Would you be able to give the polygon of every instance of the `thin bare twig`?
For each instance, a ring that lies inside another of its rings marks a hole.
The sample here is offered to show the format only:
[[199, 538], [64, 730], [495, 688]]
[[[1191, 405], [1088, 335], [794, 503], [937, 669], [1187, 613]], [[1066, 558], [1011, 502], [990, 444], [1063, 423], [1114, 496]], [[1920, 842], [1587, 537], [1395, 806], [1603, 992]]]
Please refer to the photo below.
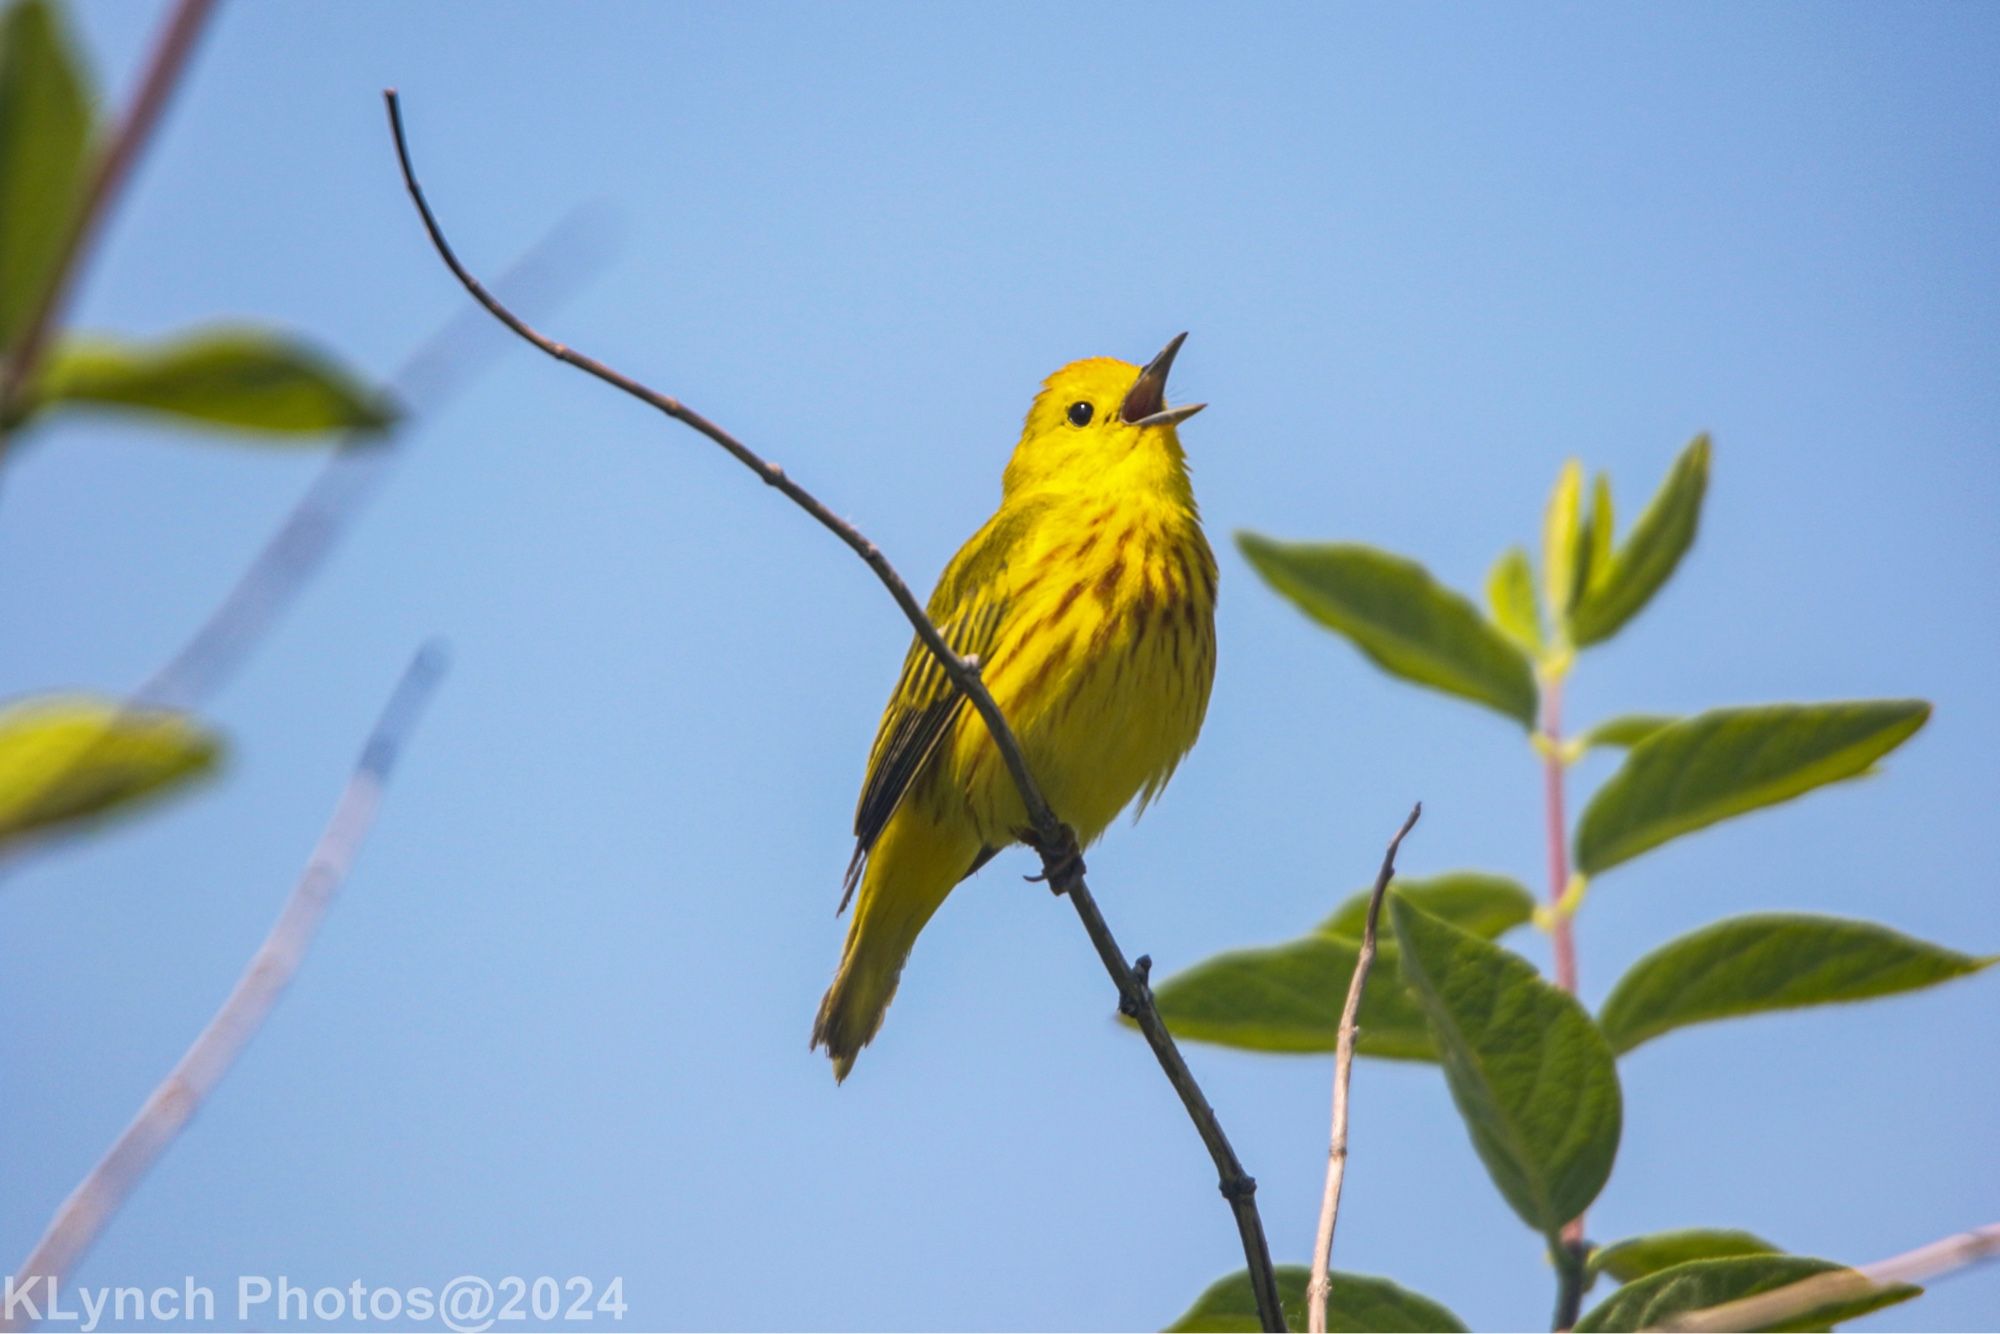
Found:
[[1726, 1331], [1767, 1329], [1787, 1325], [1819, 1309], [1871, 1296], [1882, 1288], [1927, 1280], [2000, 1256], [2000, 1223], [1993, 1223], [1936, 1241], [1900, 1255], [1859, 1268], [1825, 1271], [1786, 1286], [1678, 1316], [1655, 1329], [1693, 1334], [1716, 1334]]
[[406, 187], [437, 253], [466, 291], [493, 316], [539, 350], [618, 389], [705, 436], [811, 516], [865, 562], [903, 612], [917, 636], [983, 720], [1024, 803], [1049, 888], [1068, 897], [1118, 990], [1120, 1010], [1136, 1021], [1214, 1161], [1221, 1190], [1234, 1213], [1263, 1328], [1283, 1331], [1283, 1315], [1262, 1223], [1254, 1202], [1255, 1181], [1245, 1173], [1214, 1113], [1156, 1011], [1147, 981], [1148, 958], [1129, 964], [1089, 893], [1074, 833], [1059, 821], [1032, 777], [1018, 741], [973, 664], [953, 651], [927, 616], [922, 605], [876, 545], [790, 477], [718, 425], [686, 405], [536, 331], [496, 299], [457, 259], [427, 202], [412, 166], [396, 91], [384, 93], [393, 138]]
[[[4, 368], [0, 370], [0, 424], [11, 419], [45, 350], [84, 257], [111, 203], [143, 150], [181, 76], [197, 40], [214, 7], [216, 0], [180, 0], [154, 49], [134, 100], [99, 160], [55, 260], [52, 273]], [[0, 428], [0, 449], [4, 449], [4, 428]]]
[[1422, 807], [1418, 802], [1388, 844], [1369, 898], [1361, 944], [1341, 1015], [1336, 1047], [1328, 1163], [1306, 1300], [1309, 1334], [1326, 1334], [1328, 1302], [1331, 1288], [1330, 1265], [1348, 1152], [1349, 1088], [1358, 1032], [1358, 1014], [1367, 979], [1376, 955], [1379, 915], [1385, 892], [1395, 872], [1395, 860], [1402, 842], [1421, 817]]
[[[146, 1172], [191, 1119], [271, 1013], [293, 976], [370, 826], [398, 750], [422, 710], [443, 668], [442, 652], [427, 645], [406, 669], [363, 748], [357, 767], [274, 926], [219, 1010], [103, 1157], [64, 1202], [13, 1280], [12, 1292], [47, 1299], [94, 1242]], [[0, 1312], [0, 1330], [24, 1328], [34, 1319], [18, 1301], [11, 1311]]]

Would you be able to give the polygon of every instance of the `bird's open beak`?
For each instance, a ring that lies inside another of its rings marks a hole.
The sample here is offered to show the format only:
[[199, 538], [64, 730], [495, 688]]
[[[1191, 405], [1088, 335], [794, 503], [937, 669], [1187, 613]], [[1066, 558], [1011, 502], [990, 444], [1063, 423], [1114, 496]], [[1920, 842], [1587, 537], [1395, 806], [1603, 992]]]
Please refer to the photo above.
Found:
[[1169, 425], [1184, 421], [1207, 406], [1199, 403], [1169, 408], [1165, 405], [1166, 383], [1171, 366], [1187, 334], [1183, 332], [1173, 338], [1159, 354], [1143, 368], [1123, 402], [1119, 416], [1127, 423], [1139, 427]]

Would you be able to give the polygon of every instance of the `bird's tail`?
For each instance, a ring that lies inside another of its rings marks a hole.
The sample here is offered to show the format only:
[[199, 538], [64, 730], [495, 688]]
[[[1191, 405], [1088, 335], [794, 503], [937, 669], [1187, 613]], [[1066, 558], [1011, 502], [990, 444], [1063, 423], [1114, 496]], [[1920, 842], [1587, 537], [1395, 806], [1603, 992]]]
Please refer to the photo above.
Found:
[[833, 1063], [836, 1081], [844, 1081], [860, 1051], [878, 1032], [916, 938], [977, 853], [977, 842], [932, 825], [907, 808], [891, 820], [870, 856], [862, 878], [839, 969], [820, 1006], [813, 1032], [812, 1047], [824, 1047]]

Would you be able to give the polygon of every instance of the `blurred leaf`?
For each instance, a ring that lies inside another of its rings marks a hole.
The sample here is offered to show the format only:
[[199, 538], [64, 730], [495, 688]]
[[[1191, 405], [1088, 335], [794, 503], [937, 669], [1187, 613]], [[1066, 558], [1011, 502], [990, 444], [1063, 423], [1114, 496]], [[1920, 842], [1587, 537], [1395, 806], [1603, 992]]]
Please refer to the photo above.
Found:
[[1598, 747], [1611, 747], [1628, 748], [1634, 746], [1666, 727], [1681, 720], [1671, 715], [1643, 714], [1628, 714], [1612, 718], [1590, 729], [1579, 738], [1580, 744], [1587, 748]]
[[[1388, 887], [1388, 896], [1401, 896], [1422, 909], [1484, 939], [1495, 939], [1531, 919], [1535, 903], [1532, 893], [1512, 878], [1478, 871], [1461, 870], [1418, 879], [1395, 877]], [[1350, 897], [1317, 930], [1359, 942], [1363, 935], [1370, 891], [1362, 889]], [[1381, 949], [1394, 951], [1394, 936], [1385, 928], [1378, 932]]]
[[[1580, 1319], [1575, 1331], [1634, 1331], [1653, 1328], [1674, 1317], [1784, 1286], [1842, 1266], [1823, 1260], [1791, 1255], [1764, 1255], [1694, 1260], [1659, 1270], [1622, 1287]], [[1919, 1296], [1921, 1288], [1898, 1284], [1868, 1296], [1824, 1307], [1778, 1327], [1787, 1330], [1826, 1330], [1839, 1322]]]
[[1710, 464], [1710, 441], [1704, 434], [1696, 438], [1679, 457], [1662, 486], [1604, 570], [1594, 575], [1570, 616], [1572, 642], [1582, 647], [1608, 639], [1646, 605], [1670, 576], [1695, 537]]
[[1609, 475], [1600, 471], [1594, 478], [1590, 511], [1585, 523], [1582, 561], [1585, 569], [1577, 582], [1577, 596], [1581, 597], [1587, 589], [1601, 586], [1607, 579], [1612, 568], [1615, 519]]
[[1980, 971], [2000, 959], [1970, 957], [1870, 923], [1816, 915], [1775, 913], [1732, 917], [1675, 940], [1646, 955], [1621, 978], [1602, 1008], [1600, 1024], [1615, 1050], [1622, 1054], [1652, 1038], [1679, 1027], [1755, 1013], [1864, 999], [1918, 989]]
[[1664, 727], [1634, 746], [1620, 770], [1593, 796], [1575, 835], [1577, 869], [1592, 876], [1678, 836], [1743, 813], [1789, 800], [1817, 787], [1859, 774], [1923, 726], [1931, 707], [1918, 699], [1721, 709]]
[[105, 405], [173, 415], [248, 432], [285, 436], [351, 431], [381, 431], [395, 419], [392, 405], [326, 357], [285, 334], [261, 329], [213, 329], [146, 344], [100, 336], [62, 338], [51, 350], [35, 389], [36, 406]]
[[[1409, 1334], [1453, 1334], [1466, 1328], [1448, 1309], [1385, 1279], [1336, 1271], [1332, 1271], [1327, 1316], [1329, 1334], [1362, 1334], [1366, 1331], [1405, 1332]], [[1247, 1270], [1240, 1270], [1210, 1286], [1176, 1322], [1167, 1327], [1168, 1334], [1203, 1331], [1228, 1332], [1261, 1330]], [[1305, 1266], [1276, 1266], [1275, 1273], [1287, 1326], [1295, 1331], [1307, 1328], [1304, 1302], [1311, 1271]]]
[[91, 169], [92, 114], [87, 79], [60, 24], [55, 6], [39, 0], [16, 0], [0, 18], [0, 239], [0, 350], [12, 349], [52, 281]]
[[1505, 1199], [1526, 1222], [1555, 1244], [1561, 1226], [1588, 1208], [1609, 1176], [1622, 1127], [1622, 1104], [1615, 1060], [1607, 1042], [1574, 997], [1545, 981], [1528, 961], [1427, 914], [1407, 901], [1393, 898], [1388, 907], [1401, 948], [1401, 971], [1429, 1020], [1453, 1097], [1478, 1152]]
[[1538, 696], [1527, 656], [1489, 623], [1470, 602], [1439, 584], [1417, 563], [1360, 545], [1280, 543], [1248, 532], [1238, 534], [1238, 544], [1260, 576], [1312, 618], [1346, 636], [1379, 667], [1402, 678], [1488, 705], [1532, 728]]
[[1545, 511], [1543, 533], [1544, 596], [1552, 619], [1558, 626], [1565, 625], [1574, 599], [1582, 557], [1581, 496], [1583, 470], [1579, 461], [1572, 458], [1563, 465]]
[[1633, 1237], [1599, 1249], [1591, 1256], [1591, 1269], [1626, 1284], [1668, 1267], [1694, 1260], [1782, 1253], [1780, 1248], [1745, 1230], [1694, 1228], [1669, 1231]]
[[[1368, 895], [1363, 890], [1310, 935], [1273, 947], [1235, 950], [1213, 956], [1155, 985], [1157, 1011], [1177, 1037], [1251, 1050], [1290, 1053], [1323, 1053], [1335, 1051], [1340, 1014], [1358, 957]], [[1457, 872], [1426, 879], [1392, 881], [1388, 899], [1408, 898], [1482, 936], [1496, 936], [1530, 918], [1533, 896], [1513, 881], [1476, 872]], [[1378, 935], [1378, 956], [1362, 999], [1357, 1049], [1360, 1054], [1391, 1059], [1434, 1060], [1436, 1056], [1422, 1012], [1401, 984], [1395, 940], [1385, 925]]]
[[1601, 472], [1595, 477], [1588, 510], [1584, 513], [1575, 543], [1575, 564], [1570, 583], [1570, 592], [1564, 607], [1565, 614], [1576, 606], [1588, 588], [1603, 581], [1610, 568], [1613, 519], [1608, 478]]
[[220, 755], [220, 741], [185, 715], [128, 709], [119, 701], [79, 695], [42, 695], [0, 709], [0, 842], [133, 806], [210, 772]]
[[1488, 604], [1494, 623], [1528, 654], [1534, 656], [1542, 653], [1544, 643], [1531, 566], [1525, 550], [1516, 545], [1503, 553], [1489, 573], [1485, 589]]

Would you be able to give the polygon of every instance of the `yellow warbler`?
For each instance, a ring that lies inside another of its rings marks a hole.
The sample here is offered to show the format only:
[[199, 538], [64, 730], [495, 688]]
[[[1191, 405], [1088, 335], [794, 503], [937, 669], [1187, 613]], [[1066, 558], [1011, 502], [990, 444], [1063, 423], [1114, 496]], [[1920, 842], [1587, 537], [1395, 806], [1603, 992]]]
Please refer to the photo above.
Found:
[[[1049, 377], [1031, 408], [1004, 477], [1001, 507], [949, 562], [928, 604], [928, 615], [957, 653], [978, 657], [983, 678], [1021, 743], [1028, 765], [1052, 808], [1087, 847], [1135, 795], [1150, 802], [1197, 738], [1214, 676], [1216, 563], [1202, 532], [1177, 427], [1204, 405], [1165, 406], [1165, 384], [1183, 333], [1144, 368], [1106, 357], [1075, 362]], [[857, 844], [841, 904], [859, 892], [838, 971], [817, 1015], [812, 1046], [825, 1047], [841, 1080], [879, 1028], [914, 940], [953, 887], [1028, 829], [1025, 807], [988, 732], [921, 643], [913, 643], [873, 744], [855, 820]]]

